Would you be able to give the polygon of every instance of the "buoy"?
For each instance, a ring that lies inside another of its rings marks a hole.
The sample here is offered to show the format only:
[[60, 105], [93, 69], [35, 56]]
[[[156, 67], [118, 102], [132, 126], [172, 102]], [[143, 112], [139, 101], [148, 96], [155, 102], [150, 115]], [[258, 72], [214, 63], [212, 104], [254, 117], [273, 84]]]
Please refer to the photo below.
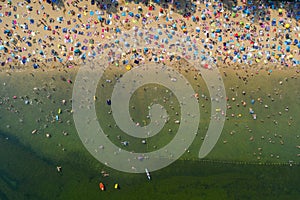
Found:
[[103, 191], [105, 190], [105, 187], [103, 183], [101, 182], [100, 181], [99, 186], [100, 190]]

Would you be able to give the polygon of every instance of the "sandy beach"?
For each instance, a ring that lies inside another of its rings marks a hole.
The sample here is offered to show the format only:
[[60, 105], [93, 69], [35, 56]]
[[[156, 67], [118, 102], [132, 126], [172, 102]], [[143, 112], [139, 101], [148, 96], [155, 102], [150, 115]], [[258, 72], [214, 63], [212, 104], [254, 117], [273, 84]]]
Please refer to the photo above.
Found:
[[[145, 4], [137, 4], [133, 2], [119, 1], [114, 1], [110, 4], [115, 12], [106, 13], [102, 8], [108, 4], [104, 2], [94, 6], [88, 1], [66, 1], [63, 7], [58, 5], [40, 1], [21, 2], [15, 1], [1, 4], [2, 21], [3, 25], [0, 34], [1, 41], [0, 54], [2, 62], [1, 70], [8, 69], [40, 68], [45, 69], [60, 67], [68, 68], [79, 66], [85, 60], [94, 59], [104, 51], [106, 42], [117, 39], [119, 35], [126, 31], [132, 31], [135, 26], [143, 29], [158, 28], [171, 30], [181, 33], [196, 40], [199, 47], [201, 58], [209, 56], [214, 59], [214, 63], [220, 66], [265, 66], [285, 69], [299, 66], [299, 25], [291, 10], [282, 9], [278, 6], [273, 6], [274, 9], [270, 9], [271, 5], [263, 4], [253, 7], [253, 5], [246, 5], [241, 2], [231, 10], [227, 10], [223, 4], [217, 1], [196, 1], [187, 5], [175, 1], [171, 4], [161, 2], [159, 5], [149, 3]], [[140, 60], [148, 55], [141, 48]], [[120, 66], [125, 68], [124, 60], [120, 59]], [[165, 62], [170, 59], [163, 54]], [[254, 13], [257, 7], [262, 10]], [[125, 62], [133, 64], [132, 59]], [[292, 11], [296, 14], [297, 8]], [[186, 14], [182, 17], [181, 12]]]

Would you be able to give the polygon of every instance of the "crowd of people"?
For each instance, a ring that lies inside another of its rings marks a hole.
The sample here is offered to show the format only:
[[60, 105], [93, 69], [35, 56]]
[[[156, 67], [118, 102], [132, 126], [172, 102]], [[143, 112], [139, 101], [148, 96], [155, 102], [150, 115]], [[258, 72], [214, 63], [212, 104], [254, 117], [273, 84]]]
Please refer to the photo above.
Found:
[[[0, 41], [0, 62], [2, 68], [7, 67], [12, 69], [30, 65], [34, 68], [64, 65], [69, 67], [88, 59], [96, 58], [103, 49], [105, 42], [112, 37], [116, 38], [125, 31], [130, 31], [134, 26], [146, 29], [150, 27], [161, 27], [182, 33], [197, 40], [201, 49], [201, 54], [213, 57], [216, 64], [221, 65], [262, 65], [292, 67], [299, 66], [300, 62], [300, 36], [299, 15], [300, 2], [296, 2], [292, 5], [285, 4], [277, 5], [271, 1], [254, 4], [250, 1], [238, 1], [229, 8], [220, 0], [205, 0], [189, 2], [179, 2], [175, 0], [162, 2], [158, 0], [151, 2], [129, 2], [117, 0], [103, 1], [67, 0], [63, 5], [55, 1], [36, 0], [16, 1], [9, 0], [0, 4], [0, 22], [1, 26]], [[144, 57], [145, 51], [141, 51], [139, 57]]]

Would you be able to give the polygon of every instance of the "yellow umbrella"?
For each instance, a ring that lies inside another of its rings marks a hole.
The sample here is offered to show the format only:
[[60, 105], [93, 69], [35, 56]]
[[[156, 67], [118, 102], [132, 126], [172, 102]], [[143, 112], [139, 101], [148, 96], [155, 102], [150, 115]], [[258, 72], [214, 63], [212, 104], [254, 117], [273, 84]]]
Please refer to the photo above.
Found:
[[128, 71], [131, 69], [131, 65], [127, 65], [126, 67], [126, 71], [127, 69]]
[[285, 24], [285, 28], [288, 28], [286, 29], [290, 28], [290, 24]]

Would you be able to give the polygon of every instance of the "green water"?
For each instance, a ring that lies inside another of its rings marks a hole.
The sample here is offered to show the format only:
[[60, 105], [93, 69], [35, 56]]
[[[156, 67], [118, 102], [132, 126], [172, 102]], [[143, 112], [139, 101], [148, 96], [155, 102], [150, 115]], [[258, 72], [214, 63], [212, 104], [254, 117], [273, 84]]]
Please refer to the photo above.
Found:
[[[230, 199], [297, 199], [299, 196], [299, 189], [300, 171], [299, 166], [287, 167], [289, 166], [262, 166], [248, 165], [226, 164], [191, 161], [177, 161], [172, 165], [157, 172], [152, 173], [153, 180], [148, 182], [144, 174], [124, 174], [108, 169], [111, 177], [101, 178], [99, 171], [90, 165], [84, 164], [79, 165], [76, 161], [79, 158], [75, 155], [62, 162], [63, 169], [63, 173], [57, 173], [55, 167], [53, 160], [39, 156], [31, 150], [22, 146], [18, 141], [14, 141], [6, 140], [1, 133], [0, 144], [4, 151], [0, 151], [1, 160], [4, 161], [0, 168], [0, 181], [1, 187], [0, 198], [4, 200], [7, 199], [116, 199], [120, 198], [125, 199]], [[104, 192], [99, 191], [97, 184], [100, 180], [106, 183], [107, 190]], [[117, 181], [120, 185], [120, 190], [113, 189], [113, 185]], [[91, 162], [95, 164], [96, 160]]]
[[[262, 71], [259, 76], [247, 77], [247, 84], [227, 69], [227, 75], [224, 79], [229, 99], [235, 96], [236, 102], [228, 101], [232, 108], [228, 110], [228, 117], [221, 138], [214, 149], [204, 161], [197, 159], [197, 155], [207, 128], [210, 113], [209, 108], [210, 102], [201, 97], [199, 103], [201, 114], [201, 120], [197, 137], [189, 149], [190, 153], [184, 154], [182, 158], [168, 167], [156, 172], [152, 172], [153, 181], [148, 181], [145, 174], [133, 174], [121, 173], [103, 165], [93, 158], [85, 149], [77, 134], [73, 122], [71, 110], [71, 103], [72, 85], [65, 81], [64, 78], [74, 80], [76, 73], [72, 72], [27, 73], [1, 74], [0, 85], [1, 96], [0, 115], [0, 145], [1, 149], [0, 154], [1, 163], [0, 168], [0, 199], [125, 199], [297, 199], [300, 195], [299, 187], [300, 183], [299, 156], [300, 150], [295, 146], [300, 145], [299, 118], [300, 109], [299, 104], [300, 97], [299, 78], [293, 73], [282, 71], [274, 72], [270, 77], [266, 72]], [[111, 123], [112, 127], [106, 126], [105, 130], [109, 133], [112, 141], [120, 145], [115, 136], [122, 133], [113, 126], [112, 116], [107, 114], [111, 108], [105, 102], [113, 87], [106, 84], [103, 90], [99, 90], [101, 97], [97, 101], [97, 106], [103, 110], [97, 113], [101, 125]], [[133, 117], [140, 121], [144, 120], [149, 123], [145, 117], [147, 109], [147, 105], [160, 95], [165, 96], [165, 88], [159, 87], [157, 92], [152, 96], [144, 93], [143, 89], [136, 91], [130, 104], [136, 108], [130, 110]], [[172, 128], [174, 132], [163, 135], [159, 134], [148, 141], [148, 148], [144, 149], [139, 140], [130, 137], [126, 138], [131, 141], [130, 148], [137, 148], [142, 151], [152, 151], [153, 145], [162, 146], [168, 143], [174, 136], [177, 128], [173, 125], [168, 125], [165, 130]], [[194, 73], [186, 74], [195, 90], [200, 94], [208, 95], [207, 89], [200, 77], [196, 81], [193, 77]], [[254, 109], [258, 116], [258, 120], [253, 120], [249, 114], [250, 106]], [[167, 108], [172, 117], [178, 108], [176, 100], [171, 98], [174, 102], [174, 110]], [[99, 190], [98, 185], [100, 181], [104, 182], [107, 189], [104, 193]], [[60, 121], [54, 120], [59, 108], [61, 108]], [[102, 169], [111, 175], [108, 177], [101, 177]], [[120, 190], [113, 189], [114, 183], [119, 183]], [[241, 100], [247, 101], [247, 107], [241, 106]], [[255, 105], [249, 105], [251, 98], [256, 100]], [[286, 165], [290, 160], [297, 164], [291, 166]], [[56, 166], [62, 166], [62, 172], [57, 172]], [[264, 100], [261, 104], [256, 101], [260, 97]], [[245, 96], [241, 94], [243, 90], [248, 91]], [[66, 104], [62, 105], [62, 99], [66, 99]], [[37, 134], [31, 133], [34, 129], [38, 130]], [[25, 99], [29, 101], [28, 105], [24, 104]], [[265, 104], [269, 105], [268, 109], [264, 108]], [[283, 85], [278, 84], [283, 79]], [[13, 99], [13, 94], [19, 98]], [[245, 73], [239, 72], [240, 77]], [[48, 132], [50, 138], [45, 137]], [[230, 117], [233, 112], [235, 117]], [[236, 117], [240, 113], [242, 117]], [[289, 110], [285, 111], [287, 105]]]

